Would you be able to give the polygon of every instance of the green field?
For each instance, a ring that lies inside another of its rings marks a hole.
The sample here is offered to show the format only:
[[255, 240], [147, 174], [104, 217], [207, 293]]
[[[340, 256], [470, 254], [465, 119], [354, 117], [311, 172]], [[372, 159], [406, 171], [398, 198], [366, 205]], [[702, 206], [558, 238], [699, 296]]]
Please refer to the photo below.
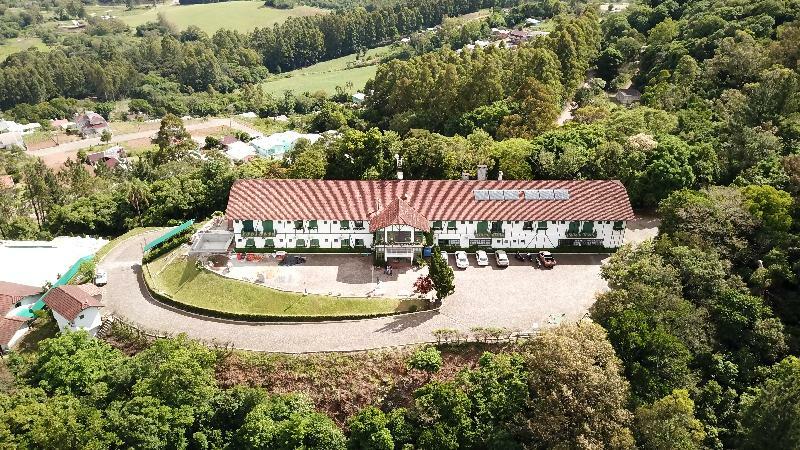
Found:
[[133, 28], [146, 22], [157, 21], [160, 13], [180, 29], [184, 29], [191, 25], [196, 25], [209, 34], [223, 28], [245, 32], [256, 28], [269, 27], [276, 23], [282, 22], [291, 17], [298, 17], [314, 15], [327, 12], [326, 10], [307, 6], [301, 6], [290, 9], [278, 9], [265, 7], [263, 2], [257, 1], [233, 1], [227, 2], [192, 5], [165, 5], [147, 8], [143, 7], [128, 11], [124, 7], [116, 6], [99, 6], [87, 8], [88, 12], [100, 15], [107, 14], [118, 18]]
[[[295, 93], [324, 91], [330, 94], [334, 93], [336, 86], [344, 86], [348, 81], [352, 83], [355, 90], [359, 90], [363, 88], [367, 81], [375, 75], [378, 65], [374, 64], [362, 67], [348, 68], [348, 64], [356, 62], [356, 56], [351, 55], [319, 63], [308, 67], [285, 73], [267, 81], [262, 84], [265, 91], [274, 95], [278, 95], [289, 89]], [[385, 53], [389, 47], [378, 47], [367, 52], [366, 58], [377, 63], [377, 57]]]
[[407, 300], [393, 299], [347, 298], [318, 295], [307, 295], [280, 291], [241, 281], [229, 279], [197, 268], [194, 262], [175, 256], [174, 252], [145, 265], [144, 275], [150, 287], [167, 295], [178, 302], [207, 309], [231, 313], [273, 316], [344, 316], [382, 314], [420, 309], [425, 304], [421, 301], [414, 299]]
[[43, 50], [48, 47], [38, 38], [14, 38], [3, 41], [0, 47], [0, 61], [5, 60], [8, 55], [34, 47]]

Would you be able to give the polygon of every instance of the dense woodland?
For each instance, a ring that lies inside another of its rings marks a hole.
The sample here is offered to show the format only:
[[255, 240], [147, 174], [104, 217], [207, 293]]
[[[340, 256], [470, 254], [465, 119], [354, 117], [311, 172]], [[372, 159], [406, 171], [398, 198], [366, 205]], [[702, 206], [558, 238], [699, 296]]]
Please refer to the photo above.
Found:
[[[142, 47], [112, 46], [115, 35], [99, 38], [81, 52], [23, 53], [2, 64], [3, 76], [22, 76], [22, 62], [51, 71], [50, 57], [89, 63], [100, 54], [114, 55], [100, 69], [113, 71], [117, 60], [126, 87], [107, 97], [134, 96], [133, 105], [169, 113], [163, 98], [182, 95], [196, 82], [196, 102], [237, 104], [255, 112], [297, 112], [296, 127], [313, 131], [340, 130], [339, 136], [299, 145], [282, 161], [257, 160], [233, 166], [209, 145], [200, 161], [177, 116], [165, 116], [154, 150], [140, 156], [129, 171], [98, 169], [95, 175], [74, 161], [57, 173], [19, 153], [3, 152], [0, 166], [23, 186], [0, 192], [0, 237], [34, 238], [60, 234], [116, 234], [138, 225], [163, 225], [224, 209], [230, 184], [237, 178], [270, 177], [345, 179], [392, 179], [397, 169], [394, 154], [402, 157], [405, 179], [454, 179], [479, 164], [488, 164], [492, 178], [502, 171], [506, 179], [619, 179], [626, 185], [635, 207], [657, 212], [662, 222], [657, 240], [617, 252], [601, 270], [611, 289], [599, 297], [590, 314], [595, 323], [557, 329], [510, 354], [489, 355], [450, 381], [428, 383], [402, 405], [379, 403], [354, 415], [340, 428], [301, 397], [282, 397], [252, 388], [218, 389], [212, 381], [215, 353], [182, 340], [164, 341], [133, 357], [124, 357], [102, 343], [70, 335], [48, 342], [37, 355], [17, 362], [18, 391], [0, 398], [0, 437], [23, 447], [48, 447], [52, 428], [82, 425], [72, 433], [97, 447], [244, 448], [360, 448], [389, 449], [434, 448], [754, 448], [794, 449], [800, 447], [800, 294], [800, 45], [800, 1], [672, 0], [636, 4], [621, 13], [601, 14], [587, 7], [550, 2], [521, 5], [554, 17], [553, 33], [516, 49], [498, 48], [460, 52], [448, 48], [382, 64], [370, 86], [372, 93], [362, 110], [345, 104], [346, 95], [290, 94], [275, 100], [248, 84], [247, 77], [303, 65], [361, 45], [345, 39], [334, 45], [286, 47], [273, 43], [276, 30], [259, 30], [248, 36], [223, 31], [208, 39], [142, 30]], [[35, 71], [30, 86], [42, 82], [35, 96], [3, 103], [19, 114], [78, 105], [73, 99], [23, 106], [63, 95], [82, 98], [88, 91], [56, 92], [56, 81]], [[165, 46], [218, 61], [218, 79], [183, 71], [191, 59], [162, 58]], [[628, 108], [610, 103], [606, 90], [631, 82], [643, 92], [641, 105]], [[314, 20], [295, 25], [299, 36], [325, 36]], [[571, 122], [559, 127], [554, 122], [566, 102], [577, 103]], [[414, 364], [436, 370], [436, 352], [425, 350]], [[342, 13], [340, 17], [372, 17], [376, 10]], [[134, 435], [126, 423], [142, 423], [142, 434]], [[253, 56], [253, 65], [230, 63], [247, 55]], [[241, 46], [225, 42], [251, 42], [258, 35], [262, 44]], [[176, 362], [169, 365], [148, 364], [153, 360]]]

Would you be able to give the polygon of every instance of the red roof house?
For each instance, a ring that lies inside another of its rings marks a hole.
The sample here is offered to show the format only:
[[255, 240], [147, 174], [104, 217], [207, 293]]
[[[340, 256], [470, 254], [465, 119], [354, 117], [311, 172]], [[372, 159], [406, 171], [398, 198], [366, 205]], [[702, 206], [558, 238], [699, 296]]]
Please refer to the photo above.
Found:
[[70, 322], [74, 322], [79, 316], [81, 312], [90, 308], [98, 308], [103, 307], [102, 303], [95, 297], [88, 294], [83, 288], [73, 285], [64, 285], [51, 290], [44, 299], [45, 303], [51, 310]]

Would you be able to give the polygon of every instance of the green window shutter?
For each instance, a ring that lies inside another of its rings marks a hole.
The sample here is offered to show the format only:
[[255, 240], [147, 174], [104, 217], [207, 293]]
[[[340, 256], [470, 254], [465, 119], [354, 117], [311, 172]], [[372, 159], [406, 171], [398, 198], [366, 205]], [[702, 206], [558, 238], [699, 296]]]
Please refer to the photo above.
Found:
[[341, 242], [341, 248], [351, 248], [349, 239], [342, 239]]
[[297, 238], [295, 247], [300, 248], [304, 248], [306, 244], [304, 239], [298, 239]]
[[263, 231], [267, 233], [275, 232], [274, 231], [273, 220], [266, 220], [262, 222]]
[[457, 229], [456, 222], [457, 221], [449, 221], [448, 224], [448, 230], [455, 230]]
[[341, 220], [340, 223], [340, 229], [345, 230], [350, 228], [349, 221], [347, 220]]
[[249, 237], [246, 241], [245, 248], [255, 248], [255, 243], [254, 239], [250, 238]]
[[303, 228], [303, 221], [301, 220], [294, 220], [295, 230], [302, 230]]
[[310, 247], [313, 248], [319, 248], [319, 239], [311, 239], [310, 243]]
[[310, 220], [309, 223], [308, 228], [311, 229], [318, 229], [318, 225], [317, 220]]
[[533, 228], [533, 222], [531, 221], [524, 221], [523, 224], [523, 230], [532, 230]]
[[537, 227], [537, 229], [542, 230], [546, 230], [548, 226], [548, 222], [546, 221], [539, 221]]
[[254, 232], [253, 224], [253, 220], [245, 220], [244, 219], [243, 224], [242, 232]]
[[358, 247], [364, 247], [364, 240], [362, 239], [355, 239], [355, 246]]
[[435, 230], [441, 230], [442, 228], [442, 221], [433, 221], [433, 226], [431, 227]]
[[622, 221], [615, 221], [613, 225], [613, 229], [616, 230], [623, 230], [624, 228], [624, 222]]
[[593, 231], [594, 226], [594, 222], [592, 221], [583, 221], [582, 233], [592, 233]]
[[569, 224], [567, 232], [570, 233], [577, 233], [579, 232], [580, 222], [576, 221], [573, 221], [569, 223]]
[[478, 221], [477, 226], [477, 233], [488, 233], [488, 226], [489, 226], [487, 221]]
[[266, 239], [265, 248], [273, 248], [275, 247], [273, 239]]
[[502, 221], [493, 221], [491, 224], [491, 229], [492, 233], [502, 233]]
[[355, 229], [363, 229], [364, 227], [364, 221], [358, 220], [359, 221], [355, 221], [354, 225]]

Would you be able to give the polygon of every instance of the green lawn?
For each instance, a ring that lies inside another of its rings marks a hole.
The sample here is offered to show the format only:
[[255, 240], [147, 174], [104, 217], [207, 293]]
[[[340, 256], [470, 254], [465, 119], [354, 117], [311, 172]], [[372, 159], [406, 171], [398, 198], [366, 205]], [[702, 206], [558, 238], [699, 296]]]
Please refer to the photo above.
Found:
[[[323, 62], [304, 68], [285, 73], [267, 81], [262, 84], [265, 91], [274, 95], [280, 94], [287, 90], [291, 90], [297, 93], [308, 92], [324, 91], [330, 94], [334, 93], [336, 86], [344, 86], [348, 81], [352, 83], [355, 90], [361, 90], [368, 80], [374, 76], [377, 69], [377, 64], [361, 67], [348, 68], [348, 64], [356, 62], [355, 54]], [[376, 64], [380, 55], [386, 52], [389, 47], [378, 47], [367, 52], [366, 58]]]
[[8, 55], [22, 51], [31, 48], [37, 48], [41, 50], [44, 50], [48, 48], [39, 38], [30, 38], [22, 37], [20, 38], [16, 38], [5, 40], [0, 45], [0, 61], [5, 60]]
[[179, 302], [203, 308], [235, 313], [281, 316], [341, 316], [379, 314], [408, 311], [421, 308], [423, 303], [418, 300], [351, 298], [340, 298], [328, 296], [312, 295], [304, 296], [300, 294], [283, 292], [245, 282], [225, 278], [197, 268], [194, 263], [178, 258], [173, 259], [174, 252], [147, 265], [144, 273], [149, 285]]
[[158, 227], [138, 227], [140, 228], [135, 228], [114, 239], [110, 241], [97, 251], [95, 255], [95, 260], [99, 262], [112, 250], [118, 245], [129, 238], [134, 237], [147, 232], [158, 229]]
[[99, 6], [87, 8], [87, 11], [100, 15], [107, 14], [115, 16], [133, 28], [148, 22], [157, 21], [159, 13], [163, 14], [166, 18], [180, 29], [184, 29], [191, 25], [196, 25], [210, 34], [221, 28], [232, 29], [243, 32], [249, 31], [255, 28], [270, 27], [274, 24], [285, 21], [288, 17], [298, 17], [314, 15], [327, 12], [325, 10], [308, 6], [300, 6], [290, 9], [279, 9], [265, 7], [263, 1], [232, 1], [226, 2], [191, 5], [161, 5], [157, 7], [138, 7], [130, 12], [121, 6]]

